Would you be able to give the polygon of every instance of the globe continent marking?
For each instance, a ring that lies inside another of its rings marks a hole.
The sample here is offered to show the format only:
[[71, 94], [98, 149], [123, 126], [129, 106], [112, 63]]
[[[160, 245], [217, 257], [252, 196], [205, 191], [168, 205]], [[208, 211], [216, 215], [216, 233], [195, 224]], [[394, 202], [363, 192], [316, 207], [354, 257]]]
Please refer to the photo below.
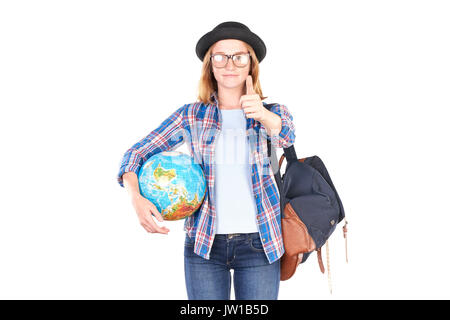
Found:
[[139, 173], [138, 178], [141, 194], [155, 205], [165, 220], [179, 220], [191, 215], [200, 207], [204, 199], [206, 192], [206, 181], [201, 166], [195, 163], [192, 158], [181, 152], [172, 151], [158, 153], [147, 160], [142, 167]]

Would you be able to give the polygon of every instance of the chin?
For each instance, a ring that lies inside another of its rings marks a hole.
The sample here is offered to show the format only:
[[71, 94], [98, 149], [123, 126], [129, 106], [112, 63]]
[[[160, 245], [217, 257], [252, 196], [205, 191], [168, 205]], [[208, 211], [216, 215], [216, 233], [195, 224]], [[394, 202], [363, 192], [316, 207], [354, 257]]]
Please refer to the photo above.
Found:
[[239, 84], [234, 85], [226, 84], [222, 84], [221, 86], [228, 89], [232, 89], [241, 87], [241, 85]]
[[242, 81], [241, 81], [238, 79], [226, 79], [220, 84], [224, 87], [229, 88], [233, 88], [242, 86]]

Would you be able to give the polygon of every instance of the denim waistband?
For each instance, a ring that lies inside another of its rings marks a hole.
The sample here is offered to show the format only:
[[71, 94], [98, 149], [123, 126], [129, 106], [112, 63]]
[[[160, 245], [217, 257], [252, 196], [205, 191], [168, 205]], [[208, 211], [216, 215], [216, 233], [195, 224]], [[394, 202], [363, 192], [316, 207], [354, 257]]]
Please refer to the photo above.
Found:
[[232, 239], [241, 240], [245, 240], [250, 238], [252, 239], [259, 238], [259, 233], [257, 232], [253, 233], [241, 233], [221, 234], [217, 234], [215, 235], [215, 239], [222, 240], [228, 240]]

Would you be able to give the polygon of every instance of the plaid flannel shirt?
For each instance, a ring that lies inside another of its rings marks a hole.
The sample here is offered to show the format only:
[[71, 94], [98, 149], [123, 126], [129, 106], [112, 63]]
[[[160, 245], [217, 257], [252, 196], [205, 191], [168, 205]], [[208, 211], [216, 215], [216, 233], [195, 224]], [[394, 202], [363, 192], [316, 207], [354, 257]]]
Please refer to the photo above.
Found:
[[[147, 159], [160, 152], [174, 150], [182, 144], [187, 142], [190, 155], [202, 168], [207, 182], [207, 190], [201, 207], [192, 215], [185, 219], [184, 229], [190, 238], [195, 237], [194, 252], [205, 259], [209, 259], [211, 248], [214, 240], [216, 223], [216, 217], [214, 193], [214, 142], [221, 128], [221, 114], [218, 107], [217, 90], [210, 96], [215, 103], [207, 103], [197, 102], [183, 105], [174, 112], [154, 130], [126, 151], [121, 162], [119, 173], [117, 178], [120, 186], [124, 187], [122, 177], [125, 172], [134, 172], [138, 175], [140, 169]], [[271, 107], [270, 111], [280, 116], [282, 123], [281, 131], [277, 135], [269, 136], [262, 123], [251, 118], [246, 119], [246, 131], [249, 142], [249, 148], [251, 163], [253, 192], [258, 213], [256, 218], [259, 232], [266, 256], [271, 264], [283, 255], [284, 249], [282, 238], [279, 194], [268, 156], [267, 144], [266, 139], [270, 139], [273, 148], [287, 148], [295, 142], [295, 129], [292, 116], [286, 106], [280, 104], [276, 104]]]

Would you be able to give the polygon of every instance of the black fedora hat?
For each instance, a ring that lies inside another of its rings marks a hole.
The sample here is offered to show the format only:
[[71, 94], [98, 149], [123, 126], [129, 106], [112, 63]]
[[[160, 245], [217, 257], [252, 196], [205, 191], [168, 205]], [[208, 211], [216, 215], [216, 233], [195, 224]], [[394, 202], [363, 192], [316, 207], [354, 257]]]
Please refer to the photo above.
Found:
[[241, 40], [247, 43], [252, 47], [255, 52], [259, 63], [263, 60], [266, 54], [266, 47], [264, 43], [260, 37], [251, 31], [248, 27], [241, 23], [232, 21], [227, 21], [229, 22], [224, 22], [218, 25], [212, 30], [202, 36], [198, 41], [196, 47], [196, 53], [200, 60], [203, 61], [205, 55], [210, 46], [216, 42], [220, 40], [227, 39], [236, 39]]

